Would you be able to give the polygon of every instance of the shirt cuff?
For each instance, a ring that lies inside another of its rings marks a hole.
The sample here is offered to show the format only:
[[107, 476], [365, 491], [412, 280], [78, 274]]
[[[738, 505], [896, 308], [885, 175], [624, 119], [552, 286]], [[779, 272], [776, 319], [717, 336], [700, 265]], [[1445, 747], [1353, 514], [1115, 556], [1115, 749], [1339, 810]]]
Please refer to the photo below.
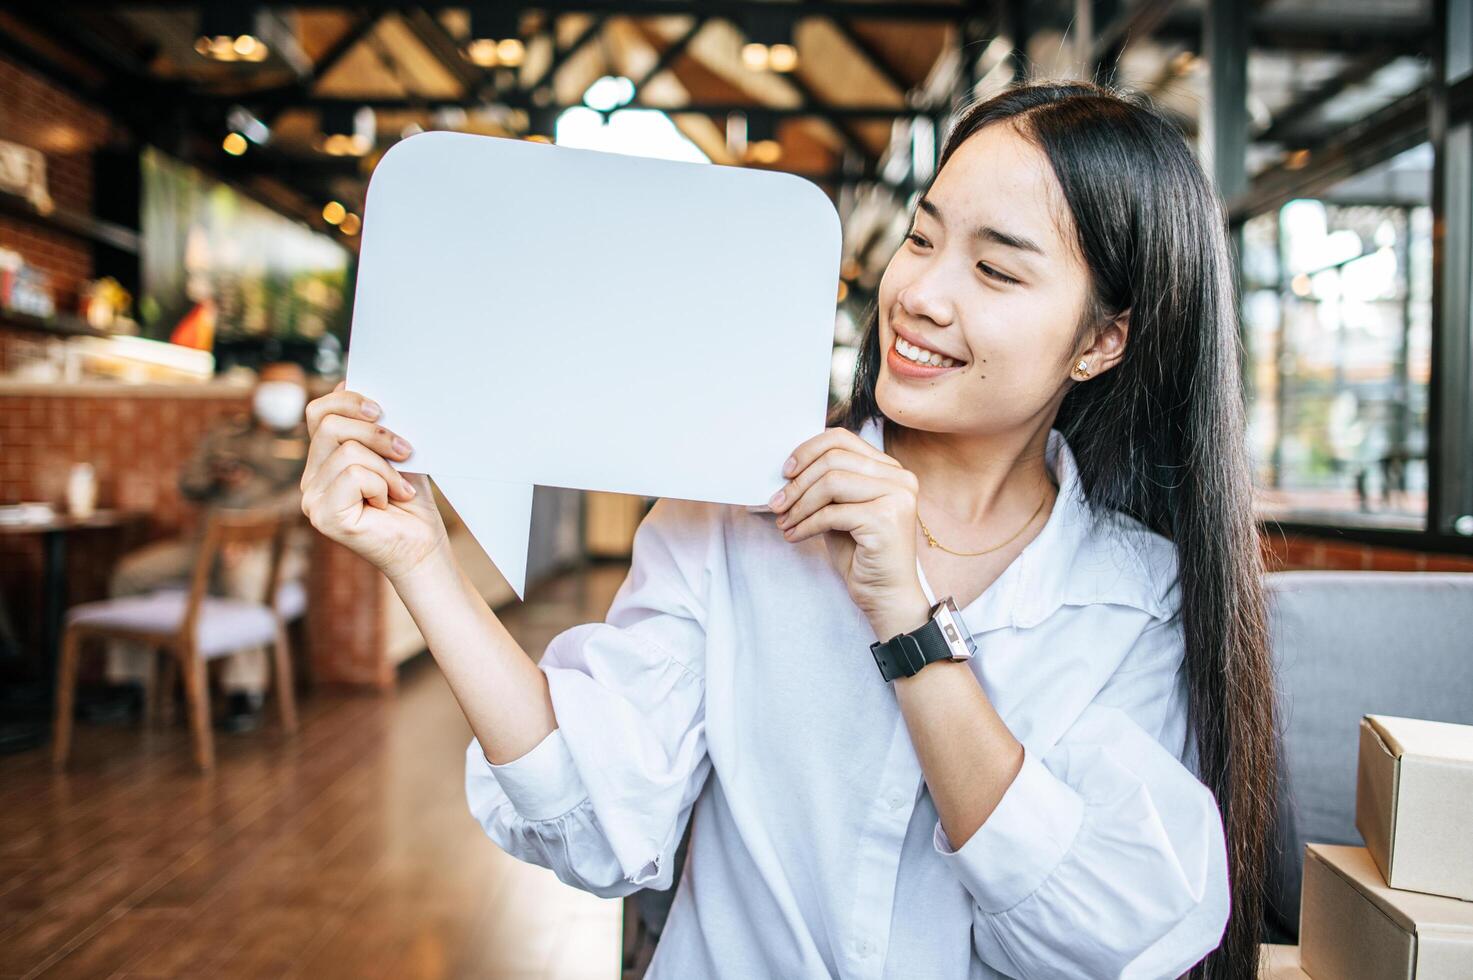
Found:
[[1083, 797], [1050, 772], [1025, 745], [1023, 765], [991, 815], [959, 850], [955, 850], [938, 820], [933, 835], [933, 847], [950, 866], [984, 913], [995, 913], [1010, 909], [1038, 889], [1068, 853], [1083, 821]]
[[518, 813], [527, 820], [549, 820], [569, 812], [587, 798], [588, 794], [563, 738], [560, 728], [555, 728], [539, 744], [519, 758], [498, 766], [485, 759], [485, 764]]

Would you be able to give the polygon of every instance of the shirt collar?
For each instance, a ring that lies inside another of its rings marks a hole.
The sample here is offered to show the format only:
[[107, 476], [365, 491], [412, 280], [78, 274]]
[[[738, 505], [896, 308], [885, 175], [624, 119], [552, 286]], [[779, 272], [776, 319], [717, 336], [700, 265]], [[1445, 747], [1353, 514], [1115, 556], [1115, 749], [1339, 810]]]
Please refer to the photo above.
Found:
[[[1060, 430], [1051, 429], [1046, 441], [1045, 464], [1060, 489], [1043, 529], [985, 592], [961, 611], [965, 622], [974, 634], [1001, 627], [1032, 628], [1064, 606], [1105, 602], [1130, 605], [1161, 617], [1165, 615], [1159, 591], [1134, 540], [1136, 532], [1151, 533], [1130, 519], [1113, 513], [1107, 518], [1098, 518], [1086, 503], [1074, 455]], [[882, 416], [866, 420], [858, 434], [883, 452]], [[1132, 547], [1117, 547], [1126, 538], [1132, 539]], [[917, 572], [925, 585], [924, 573], [917, 558]]]

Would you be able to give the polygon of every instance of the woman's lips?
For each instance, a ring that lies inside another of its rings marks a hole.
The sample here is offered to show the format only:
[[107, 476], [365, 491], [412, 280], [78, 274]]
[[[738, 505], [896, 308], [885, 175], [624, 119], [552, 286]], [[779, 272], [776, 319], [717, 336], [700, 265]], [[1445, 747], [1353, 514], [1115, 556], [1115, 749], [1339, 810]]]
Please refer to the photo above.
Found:
[[949, 372], [962, 369], [966, 364], [960, 364], [949, 367], [929, 366], [923, 366], [902, 356], [897, 350], [893, 340], [887, 351], [887, 364], [892, 372], [903, 377], [919, 379], [930, 379]]

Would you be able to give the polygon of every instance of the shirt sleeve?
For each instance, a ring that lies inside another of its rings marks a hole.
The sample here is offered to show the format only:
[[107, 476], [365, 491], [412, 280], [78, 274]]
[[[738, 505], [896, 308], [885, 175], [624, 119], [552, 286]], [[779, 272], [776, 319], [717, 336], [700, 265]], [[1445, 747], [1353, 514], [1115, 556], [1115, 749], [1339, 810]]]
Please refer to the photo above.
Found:
[[503, 765], [491, 765], [474, 739], [466, 754], [467, 798], [472, 813], [496, 843], [517, 858], [551, 868], [564, 882], [605, 897], [624, 895], [641, 888], [666, 889], [672, 882], [673, 856], [711, 765], [706, 750], [704, 680], [707, 596], [710, 563], [720, 538], [719, 505], [661, 498], [636, 530], [630, 572], [616, 593], [604, 622], [578, 625], [555, 636], [539, 663], [547, 677], [558, 727], [526, 755]]
[[973, 937], [980, 958], [1000, 971], [1019, 978], [1070, 976], [1149, 978], [1180, 975], [1219, 944], [1229, 911], [1225, 839], [1214, 796], [1185, 765], [1185, 691], [1179, 671], [1184, 644], [1179, 620], [1148, 619], [1118, 671], [1055, 745], [1040, 753], [1025, 745], [1023, 766], [988, 820], [957, 850], [937, 822], [933, 844], [974, 899]]

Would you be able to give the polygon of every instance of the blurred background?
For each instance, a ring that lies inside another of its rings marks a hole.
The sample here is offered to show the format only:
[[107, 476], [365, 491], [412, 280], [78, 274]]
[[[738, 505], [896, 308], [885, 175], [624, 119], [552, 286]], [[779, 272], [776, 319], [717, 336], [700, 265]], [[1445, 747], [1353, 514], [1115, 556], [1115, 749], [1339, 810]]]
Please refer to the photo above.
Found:
[[[1473, 571], [1473, 0], [996, 0], [721, 0], [547, 0], [541, 3], [7, 3], [0, 18], [0, 975], [641, 976], [669, 896], [594, 900], [500, 854], [466, 815], [459, 767], [468, 732], [403, 606], [375, 570], [301, 524], [294, 494], [305, 447], [300, 405], [343, 377], [366, 186], [377, 160], [399, 139], [436, 129], [800, 175], [828, 193], [843, 220], [843, 258], [836, 288], [832, 397], [848, 389], [861, 327], [958, 108], [1024, 78], [1099, 78], [1149, 95], [1198, 147], [1228, 206], [1239, 274], [1250, 427], [1265, 554], [1272, 569]], [[535, 657], [555, 632], [602, 615], [626, 571], [632, 535], [651, 499], [537, 487], [526, 602], [521, 604], [442, 500], [458, 553], [492, 606]]]

